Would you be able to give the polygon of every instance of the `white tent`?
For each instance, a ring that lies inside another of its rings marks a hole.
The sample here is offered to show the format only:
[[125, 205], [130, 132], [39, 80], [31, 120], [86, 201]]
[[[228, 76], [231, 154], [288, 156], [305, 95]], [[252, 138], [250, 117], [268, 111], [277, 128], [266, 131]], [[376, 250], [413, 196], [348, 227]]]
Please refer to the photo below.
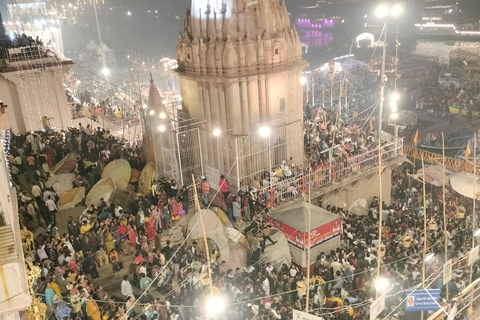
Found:
[[270, 228], [270, 234], [271, 238], [276, 242], [274, 245], [268, 245], [265, 247], [264, 254], [265, 263], [270, 262], [278, 271], [284, 263], [288, 266], [290, 266], [292, 261], [289, 244], [284, 234], [279, 229], [275, 228]]
[[466, 197], [473, 199], [476, 195], [480, 193], [480, 184], [478, 181], [478, 176], [476, 180], [473, 174], [463, 172], [459, 172], [449, 176], [451, 187], [458, 193]]

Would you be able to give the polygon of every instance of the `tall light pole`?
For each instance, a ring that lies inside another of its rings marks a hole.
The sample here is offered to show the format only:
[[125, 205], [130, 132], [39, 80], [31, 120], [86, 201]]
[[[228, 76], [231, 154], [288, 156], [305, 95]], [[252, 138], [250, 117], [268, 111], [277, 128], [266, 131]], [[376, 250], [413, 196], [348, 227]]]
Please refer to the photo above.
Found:
[[383, 202], [382, 171], [382, 155], [381, 142], [382, 120], [382, 114], [385, 96], [385, 82], [386, 84], [385, 73], [386, 47], [387, 43], [387, 32], [388, 16], [398, 16], [402, 12], [402, 8], [398, 4], [390, 8], [384, 5], [380, 5], [376, 10], [376, 15], [382, 18], [385, 18], [384, 37], [383, 50], [381, 74], [380, 97], [378, 125], [378, 160], [379, 164], [378, 168], [379, 186], [379, 216], [378, 235], [378, 239], [377, 266], [377, 278], [380, 278], [382, 257], [380, 254], [380, 247], [382, 243], [382, 225], [383, 207], [382, 200]]
[[106, 78], [108, 80], [109, 73], [110, 73], [106, 65], [106, 60], [105, 53], [100, 30], [98, 17], [96, 4], [95, 0], [93, 4], [94, 8], [94, 12], [96, 21], [98, 36], [100, 45], [102, 62], [102, 73]]
[[388, 7], [385, 5], [381, 5], [375, 10], [376, 15], [382, 18], [385, 18], [384, 33], [383, 47], [382, 58], [381, 75], [380, 92], [380, 97], [378, 125], [378, 133], [379, 147], [381, 144], [381, 140], [380, 138], [382, 129], [382, 125], [383, 109], [385, 97], [385, 87], [386, 81], [385, 70], [386, 54], [387, 40], [388, 18], [393, 17], [399, 16], [403, 10], [400, 5], [395, 5], [392, 7]]

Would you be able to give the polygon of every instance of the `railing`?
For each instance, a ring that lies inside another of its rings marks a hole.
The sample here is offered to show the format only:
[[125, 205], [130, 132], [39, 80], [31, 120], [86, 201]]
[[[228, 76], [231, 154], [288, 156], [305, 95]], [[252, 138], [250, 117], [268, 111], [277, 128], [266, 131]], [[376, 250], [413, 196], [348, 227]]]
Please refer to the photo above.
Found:
[[271, 188], [267, 188], [260, 191], [261, 196], [260, 200], [270, 207], [274, 207], [282, 202], [288, 201], [296, 198], [307, 191], [308, 187], [313, 190], [319, 189], [326, 186], [340, 181], [361, 171], [378, 165], [379, 154], [381, 154], [382, 161], [388, 160], [403, 154], [403, 138], [395, 142], [384, 145], [382, 147], [367, 151], [363, 153], [349, 158], [340, 156], [334, 159], [334, 162], [313, 172], [304, 175], [302, 173], [293, 178], [284, 180], [273, 184]]
[[[408, 156], [421, 160], [423, 155], [424, 161], [428, 163], [437, 163], [442, 161], [442, 155], [413, 147], [414, 146], [403, 146], [403, 153]], [[462, 171], [470, 173], [473, 173], [473, 164], [462, 159], [456, 159], [448, 157], [445, 157], [445, 167], [457, 171]]]
[[5, 56], [8, 62], [17, 62], [51, 58], [57, 60], [61, 60], [62, 56], [53, 46], [43, 45], [34, 45], [30, 46], [5, 49]]

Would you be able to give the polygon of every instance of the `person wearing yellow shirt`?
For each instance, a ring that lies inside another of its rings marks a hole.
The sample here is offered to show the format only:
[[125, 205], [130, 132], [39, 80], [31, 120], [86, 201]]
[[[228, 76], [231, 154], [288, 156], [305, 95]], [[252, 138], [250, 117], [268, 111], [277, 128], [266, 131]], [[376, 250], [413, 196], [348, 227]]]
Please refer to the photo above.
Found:
[[101, 313], [96, 302], [91, 298], [89, 298], [86, 303], [87, 314], [90, 320], [101, 320]]
[[60, 297], [62, 296], [60, 288], [57, 283], [56, 284], [53, 280], [50, 284], [51, 286], [51, 288], [54, 292], [56, 296]]
[[275, 170], [275, 175], [278, 179], [282, 179], [283, 177], [283, 172], [281, 168], [282, 167], [277, 167]]
[[87, 234], [88, 232], [92, 227], [87, 221], [83, 221], [83, 224], [80, 229], [80, 233], [83, 235]]

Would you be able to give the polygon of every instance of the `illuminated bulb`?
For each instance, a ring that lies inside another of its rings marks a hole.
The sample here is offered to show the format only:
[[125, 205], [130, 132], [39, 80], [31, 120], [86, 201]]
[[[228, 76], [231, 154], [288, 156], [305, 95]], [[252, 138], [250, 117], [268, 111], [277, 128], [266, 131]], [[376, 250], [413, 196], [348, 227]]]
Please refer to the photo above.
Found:
[[162, 112], [159, 114], [160, 119], [165, 119], [166, 117], [166, 113]]
[[267, 126], [261, 126], [259, 130], [259, 134], [260, 136], [266, 138], [264, 137], [269, 137], [271, 133], [271, 128]]
[[400, 5], [395, 5], [395, 7], [394, 5], [390, 11], [390, 15], [394, 17], [398, 16], [402, 13], [403, 9]]
[[143, 109], [145, 109], [149, 107], [145, 104], [143, 104]]
[[385, 17], [387, 16], [389, 11], [387, 7], [385, 5], [381, 5], [375, 10], [375, 14], [379, 17]]
[[205, 304], [205, 308], [208, 314], [215, 315], [217, 315], [221, 313], [225, 310], [226, 306], [225, 299], [221, 297], [215, 296], [213, 296], [208, 298]]
[[160, 125], [158, 128], [158, 129], [160, 132], [164, 132], [166, 129], [167, 128], [163, 125]]
[[214, 129], [213, 131], [213, 135], [218, 137], [219, 136], [221, 135], [221, 130], [217, 128], [218, 129]]
[[300, 79], [300, 83], [303, 85], [304, 85], [308, 82], [307, 81], [306, 77], [302, 76]]
[[400, 97], [400, 95], [399, 94], [395, 92], [396, 93], [392, 93], [390, 96], [390, 99], [393, 101], [399, 101]]
[[392, 113], [391, 116], [392, 119], [394, 120], [398, 119], [398, 114], [396, 113]]
[[108, 76], [110, 74], [110, 70], [107, 68], [103, 68], [102, 70], [102, 74], [106, 76]]
[[155, 111], [154, 110], [150, 110], [149, 114], [152, 115], [156, 114], [155, 113]]

